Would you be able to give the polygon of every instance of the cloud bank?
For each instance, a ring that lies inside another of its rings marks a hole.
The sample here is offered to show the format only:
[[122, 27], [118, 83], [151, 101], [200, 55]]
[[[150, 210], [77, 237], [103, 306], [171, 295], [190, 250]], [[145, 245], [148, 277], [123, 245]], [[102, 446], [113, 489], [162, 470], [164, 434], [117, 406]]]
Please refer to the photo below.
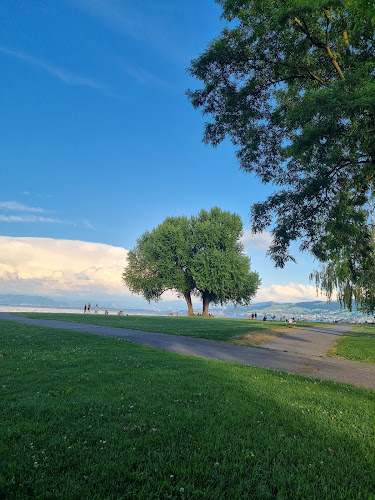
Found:
[[121, 275], [126, 264], [127, 250], [109, 245], [79, 241], [24, 237], [2, 237], [0, 239], [0, 293], [35, 294], [52, 296], [67, 292], [82, 294], [107, 294], [123, 296], [130, 293], [122, 284]]
[[[63, 240], [44, 238], [0, 236], [0, 293], [41, 295], [53, 298], [61, 296], [88, 297], [118, 296], [120, 298], [132, 294], [123, 284], [121, 277], [127, 262], [127, 249], [103, 244], [72, 240]], [[295, 302], [309, 300], [319, 300], [314, 286], [290, 283], [286, 285], [274, 285], [260, 289], [253, 302], [267, 301], [282, 302]], [[176, 300], [178, 295], [171, 290], [163, 294], [163, 300]], [[197, 298], [193, 302], [200, 302]]]
[[311, 285], [297, 284], [291, 282], [287, 285], [273, 285], [269, 287], [260, 288], [254, 300], [257, 302], [269, 301], [285, 303], [290, 302], [312, 301], [321, 300], [325, 300], [325, 296], [321, 292], [317, 295], [316, 287]]

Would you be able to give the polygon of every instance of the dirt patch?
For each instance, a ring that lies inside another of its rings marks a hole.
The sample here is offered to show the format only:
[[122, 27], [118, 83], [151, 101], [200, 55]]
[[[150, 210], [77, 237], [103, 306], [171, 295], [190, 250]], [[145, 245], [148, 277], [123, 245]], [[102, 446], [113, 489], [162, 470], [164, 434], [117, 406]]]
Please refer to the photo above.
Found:
[[235, 344], [240, 345], [251, 346], [255, 346], [259, 345], [276, 337], [277, 336], [261, 333], [252, 333], [254, 334], [250, 334], [246, 335], [242, 338], [235, 341]]
[[263, 331], [253, 332], [246, 334], [240, 338], [237, 339], [233, 342], [238, 345], [256, 346], [273, 339], [281, 335], [286, 334], [290, 334], [297, 329], [286, 329], [282, 328], [278, 329], [276, 328], [269, 331]]

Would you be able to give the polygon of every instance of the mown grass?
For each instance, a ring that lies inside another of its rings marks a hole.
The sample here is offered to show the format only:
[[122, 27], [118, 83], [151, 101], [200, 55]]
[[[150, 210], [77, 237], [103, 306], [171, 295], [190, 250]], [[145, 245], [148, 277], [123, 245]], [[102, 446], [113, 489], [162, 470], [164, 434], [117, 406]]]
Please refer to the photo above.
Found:
[[374, 447], [372, 431], [374, 408], [374, 392], [345, 385], [251, 367], [166, 353], [112, 338], [0, 321], [0, 427], [0, 498], [107, 499], [225, 499], [305, 499], [370, 498], [375, 493], [374, 476]]
[[347, 332], [337, 340], [333, 348], [329, 351], [328, 355], [353, 360], [372, 363], [375, 363], [375, 325], [371, 324], [366, 324], [362, 325], [359, 325]]
[[47, 319], [69, 321], [109, 326], [177, 335], [184, 335], [212, 340], [236, 343], [253, 346], [299, 327], [315, 326], [325, 326], [322, 324], [299, 322], [294, 324], [278, 321], [269, 321], [241, 319], [186, 317], [144, 316], [126, 316], [122, 317], [109, 315], [49, 313], [16, 313], [19, 315], [35, 319]]

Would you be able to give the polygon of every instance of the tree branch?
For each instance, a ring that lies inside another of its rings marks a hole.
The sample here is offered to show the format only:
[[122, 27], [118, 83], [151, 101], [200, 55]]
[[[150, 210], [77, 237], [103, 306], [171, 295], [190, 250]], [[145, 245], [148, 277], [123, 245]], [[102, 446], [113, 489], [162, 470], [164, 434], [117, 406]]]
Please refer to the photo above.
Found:
[[306, 70], [311, 77], [313, 79], [319, 82], [321, 85], [326, 86], [328, 85], [324, 82], [324, 81], [309, 70]]
[[[311, 79], [313, 79], [317, 81], [322, 85], [327, 87], [327, 83], [312, 72], [308, 69], [308, 68], [304, 67], [302, 69], [308, 73]], [[285, 66], [294, 70], [298, 72], [300, 70], [295, 66], [293, 66], [282, 61], [278, 61], [278, 62], [281, 66]], [[291, 78], [306, 78], [304, 75], [298, 74]], [[290, 78], [286, 78], [286, 79], [290, 79]]]
[[294, 20], [301, 28], [303, 32], [308, 38], [313, 45], [326, 51], [332, 63], [339, 75], [341, 79], [344, 79], [344, 75], [335, 58], [328, 44], [329, 43], [324, 44], [320, 42], [312, 36], [308, 28], [308, 25], [302, 17], [302, 22], [295, 16]]
[[326, 45], [314, 38], [310, 32], [307, 24], [305, 20], [302, 18], [302, 23], [296, 16], [295, 20], [299, 25], [306, 36], [308, 37], [312, 44], [319, 48], [320, 48], [324, 49]]
[[357, 164], [365, 164], [370, 162], [370, 159], [364, 160], [358, 160], [354, 162], [352, 162], [354, 161], [349, 159], [341, 158], [337, 163], [326, 175], [329, 177], [334, 174], [335, 174], [340, 170], [345, 167], [346, 167], [354, 163]]
[[337, 71], [341, 79], [344, 79], [344, 75], [335, 58], [329, 46], [327, 45], [325, 48], [331, 61], [333, 65]]

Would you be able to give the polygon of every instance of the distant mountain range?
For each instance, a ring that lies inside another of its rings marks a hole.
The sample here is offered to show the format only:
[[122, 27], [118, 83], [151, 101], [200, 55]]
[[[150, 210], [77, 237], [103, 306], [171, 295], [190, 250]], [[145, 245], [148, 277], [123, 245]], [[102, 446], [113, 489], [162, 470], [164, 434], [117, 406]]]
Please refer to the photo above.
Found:
[[[339, 303], [340, 302], [316, 301], [308, 301], [292, 303], [281, 303], [269, 301], [270, 302], [260, 302], [254, 303], [247, 307], [246, 309], [251, 311], [262, 310], [272, 311], [276, 312], [280, 312], [286, 309], [303, 310], [307, 312], [336, 311], [343, 311]], [[352, 306], [352, 310], [356, 311], [355, 303], [353, 301]], [[236, 309], [234, 306], [226, 308], [229, 309]]]
[[[235, 307], [231, 305], [226, 307], [211, 307], [210, 309], [215, 315], [222, 316], [241, 316], [246, 317], [253, 313], [257, 313], [258, 318], [265, 316], [269, 319], [274, 316], [279, 320], [281, 316], [303, 318], [310, 320], [352, 320], [356, 318], [367, 318], [364, 314], [356, 309], [354, 302], [351, 310], [342, 309], [338, 302], [318, 301], [307, 301], [292, 303], [281, 303], [268, 301], [270, 302], [258, 302], [245, 307]], [[25, 306], [62, 308], [73, 307], [83, 307], [85, 301], [80, 298], [69, 299], [71, 298], [54, 299], [36, 295], [24, 295], [0, 294], [0, 305]], [[140, 308], [144, 310], [175, 311], [184, 312], [185, 309], [183, 301], [162, 301], [156, 304], [148, 304], [139, 297], [127, 296], [123, 298], [117, 297], [103, 298], [99, 303], [101, 307], [124, 308], [129, 308], [131, 309]], [[201, 306], [195, 305], [195, 312], [201, 311]]]
[[[225, 308], [224, 313], [241, 315], [245, 316], [256, 312], [258, 317], [267, 316], [268, 319], [274, 315], [277, 320], [282, 316], [304, 318], [315, 321], [320, 319], [331, 320], [352, 320], [356, 318], [367, 318], [367, 316], [360, 311], [357, 310], [354, 301], [352, 304], [352, 311], [342, 308], [339, 302], [333, 301], [302, 301], [304, 302], [288, 303], [266, 302], [254, 303], [244, 308], [236, 308], [232, 306]], [[373, 318], [373, 315], [368, 318]]]
[[129, 295], [124, 297], [107, 295], [101, 297], [85, 298], [74, 296], [66, 296], [59, 298], [51, 298], [38, 295], [4, 294], [0, 294], [0, 305], [5, 306], [9, 305], [16, 306], [46, 307], [63, 308], [83, 308], [84, 304], [90, 302], [93, 307], [97, 302], [101, 308], [123, 308], [150, 310], [171, 311], [179, 311], [184, 309], [185, 305], [184, 301], [177, 300], [167, 301], [161, 301], [157, 303], [148, 304], [142, 297]]
[[20, 295], [4, 294], [0, 294], [0, 305], [11, 305], [44, 306], [61, 307], [65, 307], [69, 304], [63, 301], [58, 301], [48, 298], [42, 296], [32, 295]]

